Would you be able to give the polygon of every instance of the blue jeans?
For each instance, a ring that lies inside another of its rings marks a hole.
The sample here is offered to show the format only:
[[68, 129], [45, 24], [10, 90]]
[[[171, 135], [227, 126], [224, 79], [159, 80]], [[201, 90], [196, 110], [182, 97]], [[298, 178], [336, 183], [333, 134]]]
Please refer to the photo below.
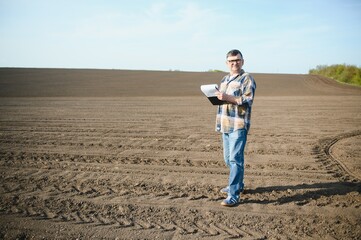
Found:
[[223, 149], [224, 159], [226, 164], [229, 168], [230, 172], [229, 177], [229, 189], [228, 196], [238, 199], [240, 194], [244, 187], [243, 178], [244, 180], [244, 151], [247, 139], [247, 129], [240, 129], [230, 133], [223, 133], [222, 138], [223, 136]]

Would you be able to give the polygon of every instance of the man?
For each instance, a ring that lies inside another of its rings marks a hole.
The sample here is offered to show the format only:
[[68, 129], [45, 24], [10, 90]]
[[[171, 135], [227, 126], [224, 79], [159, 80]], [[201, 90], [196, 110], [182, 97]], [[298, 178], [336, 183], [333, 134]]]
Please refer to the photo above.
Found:
[[230, 171], [229, 176], [229, 185], [220, 191], [228, 194], [228, 197], [220, 204], [224, 206], [236, 206], [239, 202], [239, 194], [243, 192], [244, 186], [243, 180], [244, 176], [244, 151], [247, 139], [247, 135], [250, 128], [251, 110], [256, 88], [256, 84], [253, 78], [250, 74], [245, 72], [242, 68], [244, 61], [242, 54], [239, 50], [230, 50], [226, 56], [226, 63], [230, 71], [222, 80], [218, 91], [216, 92], [217, 98], [225, 102], [224, 104], [218, 106], [216, 121], [216, 131], [221, 132], [223, 141], [223, 150], [224, 160]]

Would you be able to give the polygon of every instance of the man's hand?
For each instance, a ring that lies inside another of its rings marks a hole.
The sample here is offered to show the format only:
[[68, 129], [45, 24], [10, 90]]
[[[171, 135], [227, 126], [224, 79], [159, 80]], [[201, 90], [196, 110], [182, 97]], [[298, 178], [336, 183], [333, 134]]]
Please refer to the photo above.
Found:
[[218, 99], [223, 101], [227, 101], [227, 97], [228, 95], [222, 92], [218, 91], [216, 91], [216, 95]]
[[225, 101], [233, 104], [237, 104], [235, 97], [231, 95], [229, 95], [225, 93], [218, 91], [216, 91], [216, 95], [219, 100]]

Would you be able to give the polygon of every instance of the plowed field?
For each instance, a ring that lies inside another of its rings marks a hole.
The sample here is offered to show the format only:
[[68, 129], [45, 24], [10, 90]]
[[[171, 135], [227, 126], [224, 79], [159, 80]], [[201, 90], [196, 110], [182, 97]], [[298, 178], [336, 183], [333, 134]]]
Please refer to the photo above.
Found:
[[253, 239], [361, 239], [361, 89], [339, 84], [331, 80], [310, 75], [254, 74], [257, 86], [252, 118], [252, 124], [245, 153], [245, 192], [241, 197], [241, 204], [234, 208], [221, 207], [220, 202], [226, 197], [218, 191], [227, 185], [228, 173], [222, 158], [221, 136], [214, 131], [216, 109], [202, 94], [199, 88], [200, 84], [217, 83], [225, 73], [202, 73], [101, 70], [39, 69], [0, 69], [0, 239]]

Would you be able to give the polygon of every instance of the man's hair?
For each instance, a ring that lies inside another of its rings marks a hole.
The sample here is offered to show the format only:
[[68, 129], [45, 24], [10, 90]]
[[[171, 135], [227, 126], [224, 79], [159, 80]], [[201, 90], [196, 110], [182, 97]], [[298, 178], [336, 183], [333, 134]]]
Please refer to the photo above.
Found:
[[239, 50], [235, 49], [234, 49], [232, 50], [231, 50], [227, 53], [226, 58], [228, 58], [230, 56], [237, 56], [239, 53], [240, 55], [243, 60], [243, 55], [242, 54]]

